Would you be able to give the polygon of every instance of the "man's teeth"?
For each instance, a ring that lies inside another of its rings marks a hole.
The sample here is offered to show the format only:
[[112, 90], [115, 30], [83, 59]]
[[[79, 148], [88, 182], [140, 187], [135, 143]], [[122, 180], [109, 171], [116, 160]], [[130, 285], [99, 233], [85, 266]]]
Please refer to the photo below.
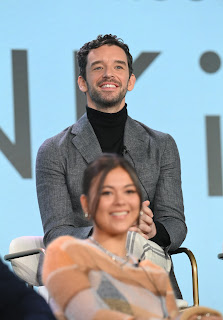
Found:
[[112, 84], [106, 84], [101, 87], [103, 88], [115, 88], [116, 86]]
[[125, 212], [114, 212], [110, 215], [117, 216], [127, 215], [127, 211], [123, 211]]

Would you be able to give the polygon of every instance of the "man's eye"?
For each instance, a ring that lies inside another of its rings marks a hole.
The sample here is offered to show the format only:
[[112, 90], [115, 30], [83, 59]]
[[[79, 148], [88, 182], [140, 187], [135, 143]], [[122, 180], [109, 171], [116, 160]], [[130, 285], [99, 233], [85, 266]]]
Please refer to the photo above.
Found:
[[123, 69], [123, 67], [121, 66], [116, 66], [116, 69]]
[[102, 67], [96, 67], [92, 70], [98, 70], [102, 69]]

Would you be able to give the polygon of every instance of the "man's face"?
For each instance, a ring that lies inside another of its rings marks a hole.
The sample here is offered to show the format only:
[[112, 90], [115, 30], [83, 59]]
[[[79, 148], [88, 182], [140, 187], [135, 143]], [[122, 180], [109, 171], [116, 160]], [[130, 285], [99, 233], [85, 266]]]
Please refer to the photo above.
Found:
[[110, 46], [108, 45], [104, 45], [96, 49], [91, 50], [88, 55], [86, 70], [86, 81], [81, 77], [79, 77], [78, 81], [80, 89], [84, 92], [86, 92], [88, 106], [94, 109], [100, 110], [104, 112], [110, 112], [108, 113], [116, 112], [122, 109], [125, 103], [125, 96], [127, 92], [133, 89], [135, 81], [135, 77], [133, 74], [129, 79], [129, 71], [127, 57], [123, 49], [114, 45]]

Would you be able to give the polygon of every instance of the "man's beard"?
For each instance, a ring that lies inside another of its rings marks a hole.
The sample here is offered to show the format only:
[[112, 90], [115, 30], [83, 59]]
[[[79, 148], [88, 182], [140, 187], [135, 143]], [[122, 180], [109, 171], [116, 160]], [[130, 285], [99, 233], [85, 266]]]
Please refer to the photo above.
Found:
[[90, 86], [89, 85], [87, 81], [88, 92], [91, 99], [96, 105], [97, 107], [101, 109], [105, 109], [117, 106], [119, 106], [124, 98], [125, 98], [127, 91], [127, 87], [122, 89], [116, 97], [110, 98], [108, 93], [108, 96], [103, 96], [103, 93], [98, 92], [96, 89]]

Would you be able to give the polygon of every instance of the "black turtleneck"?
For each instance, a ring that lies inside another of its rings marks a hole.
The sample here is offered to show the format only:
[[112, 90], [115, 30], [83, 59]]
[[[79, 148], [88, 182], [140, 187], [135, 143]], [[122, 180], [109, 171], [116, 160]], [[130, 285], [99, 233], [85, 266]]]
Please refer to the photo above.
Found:
[[[102, 152], [113, 153], [117, 153], [123, 156], [124, 142], [123, 144], [124, 136], [124, 131], [125, 125], [127, 118], [127, 105], [125, 105], [119, 112], [115, 113], [109, 113], [101, 112], [92, 108], [86, 107], [87, 115], [89, 121], [92, 126], [94, 131], [96, 135], [102, 150]], [[160, 222], [154, 221], [155, 225], [156, 225], [157, 233], [155, 237], [150, 240], [152, 240], [161, 246], [165, 247], [170, 244], [170, 238], [165, 228]]]
[[109, 113], [101, 112], [92, 108], [86, 107], [87, 115], [89, 121], [92, 126], [94, 131], [96, 135], [102, 150], [102, 152], [115, 153], [122, 155], [123, 151], [123, 146], [124, 130], [127, 117], [127, 106], [125, 105], [119, 112], [115, 113]]

